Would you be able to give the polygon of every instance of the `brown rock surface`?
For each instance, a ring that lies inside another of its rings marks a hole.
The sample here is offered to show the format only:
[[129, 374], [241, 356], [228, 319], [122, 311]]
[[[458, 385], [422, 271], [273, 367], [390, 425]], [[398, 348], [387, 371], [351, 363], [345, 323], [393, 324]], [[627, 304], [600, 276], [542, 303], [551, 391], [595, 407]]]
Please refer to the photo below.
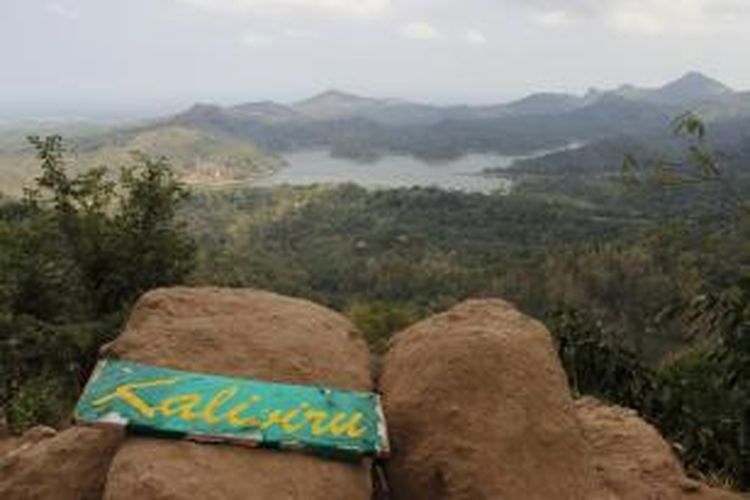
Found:
[[576, 413], [590, 447], [591, 459], [604, 488], [616, 500], [723, 500], [740, 499], [738, 495], [710, 488], [688, 478], [668, 443], [663, 439], [657, 430], [638, 417], [633, 410], [605, 405], [591, 398], [584, 398], [576, 402]]
[[219, 445], [200, 445], [186, 441], [163, 442], [146, 438], [129, 438], [118, 454], [107, 484], [106, 499], [189, 499], [212, 500], [243, 499], [370, 499], [371, 491], [369, 471], [360, 464], [349, 464], [326, 460], [305, 454], [270, 450], [233, 448]]
[[[349, 321], [339, 314], [309, 302], [253, 290], [199, 289], [177, 288], [159, 290], [146, 294], [136, 305], [124, 332], [106, 351], [120, 358], [171, 368], [291, 383], [317, 383], [343, 389], [372, 390], [368, 349]], [[248, 449], [226, 445], [204, 445], [185, 442], [131, 437], [115, 457], [109, 476], [105, 496], [108, 500], [191, 499], [317, 499], [368, 500], [371, 493], [369, 462], [353, 465], [325, 460], [303, 454]]]
[[16, 441], [17, 446], [10, 450], [6, 450], [0, 457], [0, 497], [4, 500], [93, 500], [101, 498], [108, 468], [112, 458], [123, 437], [122, 428], [98, 428], [74, 427], [53, 435], [48, 433], [36, 439], [20, 439]]
[[420, 323], [397, 335], [385, 358], [381, 385], [394, 455], [387, 465], [389, 484], [395, 499], [441, 499], [576, 500], [599, 498], [593, 491], [595, 478], [586, 458], [586, 446], [574, 412], [574, 405], [550, 336], [544, 326], [520, 313], [508, 303], [498, 300], [469, 301]]

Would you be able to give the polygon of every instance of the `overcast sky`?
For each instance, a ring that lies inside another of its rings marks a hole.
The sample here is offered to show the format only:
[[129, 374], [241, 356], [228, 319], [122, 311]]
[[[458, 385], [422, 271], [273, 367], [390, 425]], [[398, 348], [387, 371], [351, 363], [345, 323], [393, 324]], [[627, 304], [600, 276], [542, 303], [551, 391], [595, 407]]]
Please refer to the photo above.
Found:
[[196, 101], [230, 103], [267, 99], [293, 101], [331, 87], [381, 97], [400, 97], [432, 102], [499, 102], [535, 91], [584, 92], [589, 86], [612, 87], [625, 82], [654, 86], [690, 70], [700, 70], [738, 88], [750, 88], [750, 0], [0, 0], [0, 118], [63, 115], [91, 116], [152, 114], [169, 111]]

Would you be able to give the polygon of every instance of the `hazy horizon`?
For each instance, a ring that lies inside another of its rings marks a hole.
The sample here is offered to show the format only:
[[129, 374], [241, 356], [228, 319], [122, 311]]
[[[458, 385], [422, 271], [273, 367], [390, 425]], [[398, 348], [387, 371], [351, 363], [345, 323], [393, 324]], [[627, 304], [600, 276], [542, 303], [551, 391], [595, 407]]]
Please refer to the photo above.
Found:
[[589, 87], [614, 88], [626, 83], [649, 87], [659, 86], [690, 71], [699, 71], [739, 90], [750, 88], [750, 66], [741, 64], [749, 39], [750, 5], [740, 0], [613, 0], [608, 2], [535, 0], [470, 0], [458, 3], [445, 0], [158, 0], [6, 0], [0, 8], [0, 50], [4, 74], [0, 82], [0, 120], [49, 119], [135, 119], [174, 112], [199, 101], [226, 105], [261, 100], [295, 102], [331, 88], [378, 98], [392, 97], [437, 104], [487, 104], [505, 102], [536, 92], [565, 92], [583, 94]]

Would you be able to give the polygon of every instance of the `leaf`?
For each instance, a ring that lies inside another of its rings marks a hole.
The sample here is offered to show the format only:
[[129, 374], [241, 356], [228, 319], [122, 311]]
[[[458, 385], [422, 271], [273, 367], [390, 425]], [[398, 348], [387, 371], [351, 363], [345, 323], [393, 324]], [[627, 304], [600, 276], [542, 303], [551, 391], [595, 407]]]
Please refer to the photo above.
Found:
[[703, 120], [698, 115], [691, 111], [681, 114], [674, 122], [673, 128], [675, 135], [690, 136], [702, 140], [705, 138], [706, 132], [706, 126]]
[[699, 176], [704, 179], [711, 179], [719, 177], [720, 173], [719, 170], [718, 163], [712, 154], [704, 148], [699, 146], [694, 145], [689, 148], [690, 157], [697, 167]]

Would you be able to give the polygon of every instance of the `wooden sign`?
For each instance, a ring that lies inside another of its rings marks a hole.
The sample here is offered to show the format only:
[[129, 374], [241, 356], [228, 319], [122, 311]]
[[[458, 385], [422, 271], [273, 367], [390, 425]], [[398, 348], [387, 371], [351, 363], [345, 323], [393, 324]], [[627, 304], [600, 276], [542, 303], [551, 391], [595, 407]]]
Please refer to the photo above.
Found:
[[389, 450], [384, 419], [378, 394], [338, 390], [316, 386], [290, 385], [195, 373], [149, 366], [127, 361], [104, 360], [99, 362], [76, 408], [75, 417], [81, 423], [108, 423], [126, 426], [136, 431], [204, 441], [227, 442], [263, 447], [301, 449], [336, 458], [352, 459], [362, 456], [386, 456]]

